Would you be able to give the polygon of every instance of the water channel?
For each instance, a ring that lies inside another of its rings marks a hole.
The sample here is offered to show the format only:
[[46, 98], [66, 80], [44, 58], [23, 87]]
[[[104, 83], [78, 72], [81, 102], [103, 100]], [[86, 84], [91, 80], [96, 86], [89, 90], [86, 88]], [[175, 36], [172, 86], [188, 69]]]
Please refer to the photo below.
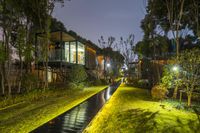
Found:
[[92, 119], [98, 112], [106, 102], [107, 101], [109, 100], [111, 96], [119, 86], [119, 83], [116, 84], [107, 88], [95, 95], [85, 101], [68, 111], [67, 111], [64, 113], [51, 120], [40, 127], [31, 132], [33, 133], [81, 133], [83, 130], [89, 123]]

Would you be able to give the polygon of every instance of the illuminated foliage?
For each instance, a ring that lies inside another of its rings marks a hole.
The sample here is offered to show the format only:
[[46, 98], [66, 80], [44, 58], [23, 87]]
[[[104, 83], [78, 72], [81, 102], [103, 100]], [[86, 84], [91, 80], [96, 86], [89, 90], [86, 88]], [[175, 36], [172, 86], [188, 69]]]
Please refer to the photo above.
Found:
[[162, 100], [167, 97], [166, 96], [166, 95], [168, 91], [166, 87], [162, 85], [155, 85], [151, 90], [151, 94], [153, 99]]
[[197, 116], [193, 113], [175, 109], [171, 105], [167, 103], [163, 103], [152, 101], [151, 97], [148, 90], [142, 89], [121, 85], [114, 94], [110, 100], [101, 111], [94, 119], [85, 130], [84, 133], [96, 133], [113, 132], [117, 131], [125, 133], [132, 133], [139, 132], [137, 133], [146, 132], [152, 133], [159, 132], [166, 132], [170, 133], [179, 132], [199, 132], [199, 124], [197, 120]]
[[188, 98], [188, 106], [191, 106], [191, 101], [192, 95], [194, 91], [199, 89], [200, 81], [200, 56], [199, 54], [200, 50], [198, 49], [193, 49], [191, 50], [187, 50], [181, 53], [179, 58], [180, 68], [181, 66], [180, 75], [180, 80], [182, 80], [182, 85], [184, 86], [184, 90], [186, 91]]
[[[165, 66], [162, 79], [162, 84], [168, 88], [174, 88], [174, 92], [173, 96], [175, 99], [179, 88], [183, 89], [183, 91], [185, 91], [188, 97], [188, 106], [191, 106], [191, 102], [192, 96], [194, 92], [199, 90], [200, 80], [200, 58], [199, 54], [200, 50], [198, 49], [189, 49], [191, 50], [186, 50], [182, 52], [178, 58], [178, 62], [177, 60], [178, 66], [174, 65], [176, 64], [173, 64]], [[176, 72], [174, 68], [175, 66], [177, 67], [176, 70]]]

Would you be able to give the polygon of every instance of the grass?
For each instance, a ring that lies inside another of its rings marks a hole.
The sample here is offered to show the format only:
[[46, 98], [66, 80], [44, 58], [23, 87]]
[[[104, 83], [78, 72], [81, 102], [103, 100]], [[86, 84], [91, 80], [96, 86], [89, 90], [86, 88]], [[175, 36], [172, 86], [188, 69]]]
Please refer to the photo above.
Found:
[[88, 126], [84, 131], [84, 133], [142, 133], [158, 133], [156, 132], [179, 133], [189, 132], [191, 133], [200, 131], [200, 125], [196, 115], [194, 113], [182, 110], [178, 110], [170, 104], [158, 102], [152, 100], [150, 94], [147, 90], [121, 85], [109, 101], [97, 115]]
[[93, 95], [102, 90], [106, 88], [106, 86], [97, 86], [93, 87], [86, 88], [82, 91], [72, 90], [58, 90], [54, 92], [48, 94], [48, 97], [35, 100], [28, 100], [24, 102], [19, 103], [13, 106], [5, 107], [0, 109], [0, 132], [3, 133], [26, 133], [31, 131], [52, 119], [57, 116], [63, 113], [77, 105]]

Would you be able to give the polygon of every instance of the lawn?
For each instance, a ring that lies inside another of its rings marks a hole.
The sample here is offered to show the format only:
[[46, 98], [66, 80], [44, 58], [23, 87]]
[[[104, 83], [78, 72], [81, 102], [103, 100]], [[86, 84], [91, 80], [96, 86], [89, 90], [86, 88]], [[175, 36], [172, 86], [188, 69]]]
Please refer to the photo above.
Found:
[[131, 87], [126, 86], [122, 84], [115, 93], [109, 101], [92, 121], [84, 131], [84, 133], [135, 133], [133, 132], [142, 133], [147, 133], [145, 132], [154, 133], [158, 132], [169, 133], [178, 133], [191, 132], [189, 133], [196, 132], [200, 132], [200, 125], [198, 120], [196, 114], [182, 110], [178, 110], [171, 105], [167, 103], [157, 102], [152, 100], [149, 91], [147, 90]]
[[0, 108], [0, 133], [25, 133], [29, 132], [59, 115], [63, 113], [82, 102], [93, 95], [102, 90], [106, 88], [106, 86], [99, 86], [95, 87], [86, 88], [82, 91], [74, 90], [57, 90], [53, 92], [54, 94], [49, 93], [48, 97], [35, 100], [22, 102], [13, 106], [5, 107], [7, 108]]

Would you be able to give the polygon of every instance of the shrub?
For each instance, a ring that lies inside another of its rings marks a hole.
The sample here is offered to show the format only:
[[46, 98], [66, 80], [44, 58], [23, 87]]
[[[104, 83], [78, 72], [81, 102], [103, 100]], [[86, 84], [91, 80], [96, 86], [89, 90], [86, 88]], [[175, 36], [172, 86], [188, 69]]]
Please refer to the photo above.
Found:
[[107, 79], [98, 79], [95, 75], [88, 72], [87, 75], [88, 73], [87, 79], [85, 83], [85, 86], [89, 87], [92, 86], [105, 85], [107, 85], [108, 84], [106, 80]]
[[94, 83], [92, 84], [97, 86], [98, 85], [102, 85], [103, 84], [101, 80], [100, 79], [96, 79], [92, 82]]
[[78, 83], [69, 82], [67, 85], [67, 88], [72, 90], [75, 89], [79, 90], [83, 90], [85, 86], [85, 83], [80, 83], [76, 84]]
[[25, 74], [24, 74], [22, 78], [22, 87], [27, 91], [29, 91], [36, 88], [37, 87], [37, 83], [38, 79], [36, 75], [29, 73]]
[[138, 80], [138, 79], [130, 77], [127, 77], [126, 81], [124, 81], [128, 83], [126, 84], [137, 84]]
[[148, 79], [140, 79], [142, 80], [138, 80], [138, 85], [143, 88], [148, 88], [149, 84], [150, 84]]
[[156, 85], [152, 88], [151, 92], [151, 96], [152, 94], [153, 99], [161, 100], [165, 98], [166, 98], [166, 94], [168, 93], [168, 90], [166, 89], [167, 88], [162, 85]]
[[71, 82], [70, 83], [69, 82], [67, 86], [69, 89], [73, 89], [77, 88], [77, 84], [76, 84], [72, 82]]
[[68, 81], [73, 83], [78, 84], [84, 82], [87, 78], [87, 74], [83, 66], [78, 65], [74, 65], [71, 69], [68, 75]]
[[150, 84], [149, 80], [145, 79], [140, 79], [140, 80], [136, 78], [127, 78], [126, 81], [128, 85], [140, 88], [149, 89], [150, 89], [151, 84]]
[[77, 89], [82, 90], [85, 88], [85, 82], [81, 83], [80, 82], [77, 86]]

